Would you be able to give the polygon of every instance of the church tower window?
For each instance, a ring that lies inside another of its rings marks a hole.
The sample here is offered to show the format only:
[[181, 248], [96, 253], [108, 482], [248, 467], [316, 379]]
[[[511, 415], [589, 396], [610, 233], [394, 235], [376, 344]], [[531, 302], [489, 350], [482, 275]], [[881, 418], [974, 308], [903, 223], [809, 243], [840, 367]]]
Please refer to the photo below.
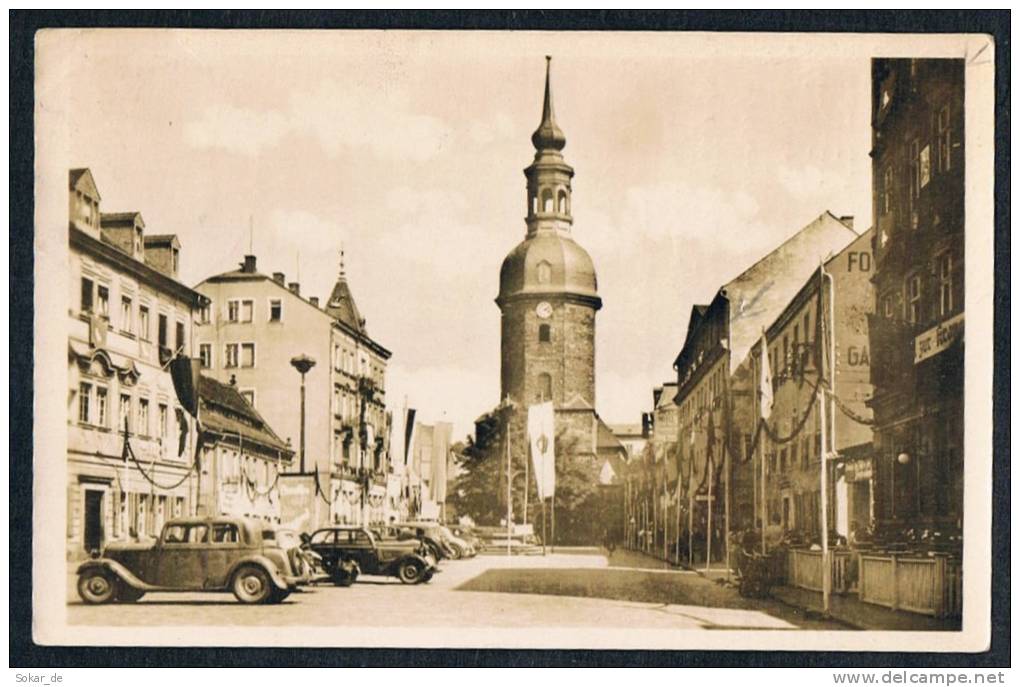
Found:
[[546, 261], [542, 261], [537, 265], [536, 274], [537, 281], [542, 284], [550, 283], [551, 275], [551, 267], [550, 263]]
[[549, 189], [545, 189], [542, 193], [542, 212], [547, 213], [553, 212], [553, 192]]
[[551, 341], [551, 329], [550, 325], [546, 324], [541, 324], [539, 327], [538, 337], [540, 343], [547, 343]]
[[567, 194], [565, 190], [561, 189], [558, 195], [558, 214], [568, 214], [569, 211], [567, 205]]
[[546, 373], [540, 373], [538, 376], [538, 384], [537, 401], [544, 401], [551, 400], [552, 396], [552, 379], [550, 374]]

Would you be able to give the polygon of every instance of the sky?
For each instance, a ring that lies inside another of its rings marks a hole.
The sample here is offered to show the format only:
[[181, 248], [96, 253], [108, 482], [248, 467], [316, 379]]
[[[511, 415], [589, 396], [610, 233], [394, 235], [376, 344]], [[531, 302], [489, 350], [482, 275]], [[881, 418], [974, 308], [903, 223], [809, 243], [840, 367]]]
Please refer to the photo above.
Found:
[[276, 31], [117, 31], [67, 32], [60, 37], [59, 58], [41, 62], [37, 107], [64, 114], [66, 167], [90, 167], [100, 189], [103, 212], [140, 210], [149, 233], [176, 233], [182, 242], [181, 279], [190, 285], [236, 267], [251, 246], [263, 273], [282, 271], [307, 294], [326, 298], [337, 275], [341, 245], [351, 288], [372, 337], [393, 352], [386, 378], [388, 403], [399, 409], [405, 397], [425, 421], [450, 420], [460, 438], [499, 400], [499, 312], [495, 303], [501, 259], [525, 237], [525, 179], [522, 171], [534, 157], [530, 136], [540, 121], [546, 53], [551, 55], [555, 119], [566, 135], [565, 158], [573, 167], [573, 237], [593, 256], [604, 306], [596, 318], [596, 410], [609, 423], [636, 423], [651, 406], [653, 387], [675, 379], [671, 364], [680, 349], [692, 304], [709, 302], [719, 287], [823, 212], [853, 216], [859, 232], [870, 226], [869, 56], [832, 48], [836, 38], [797, 39], [725, 35]]

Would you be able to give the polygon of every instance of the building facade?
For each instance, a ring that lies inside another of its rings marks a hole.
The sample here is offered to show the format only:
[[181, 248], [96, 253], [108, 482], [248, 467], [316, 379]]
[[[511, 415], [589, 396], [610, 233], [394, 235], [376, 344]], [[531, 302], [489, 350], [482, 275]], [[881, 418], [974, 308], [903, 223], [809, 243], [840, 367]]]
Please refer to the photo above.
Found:
[[194, 513], [198, 477], [195, 471], [195, 421], [182, 409], [167, 367], [173, 357], [192, 355], [192, 314], [204, 304], [204, 297], [177, 280], [180, 246], [175, 236], [147, 236], [140, 212], [102, 213], [96, 182], [88, 169], [71, 169], [69, 176], [69, 216], [70, 274], [68, 360], [68, 475], [67, 558], [79, 560], [113, 540], [154, 536], [168, 518]]
[[[867, 231], [824, 263], [824, 271], [817, 269], [766, 331], [772, 398], [769, 431], [758, 435], [758, 449], [750, 462], [754, 466], [753, 483], [761, 485], [763, 460], [767, 520], [780, 524], [784, 533], [807, 544], [821, 542], [821, 413], [825, 414], [828, 438], [826, 472], [829, 531], [847, 538], [852, 530], [861, 534], [870, 524], [873, 516], [872, 479], [872, 413], [868, 406], [872, 393], [868, 329], [868, 318], [873, 309], [871, 279], [873, 274], [872, 247], [873, 230]], [[761, 342], [752, 349], [754, 399], [761, 399]], [[755, 516], [761, 518], [762, 489], [754, 489], [753, 498]], [[839, 403], [827, 392], [823, 405], [818, 390], [831, 390]]]
[[199, 378], [199, 415], [203, 440], [198, 512], [202, 514], [254, 518], [277, 524], [281, 523], [281, 502], [279, 476], [291, 469], [294, 452], [272, 429], [234, 385], [225, 384], [204, 375]]
[[964, 237], [964, 61], [944, 59], [875, 59], [872, 63], [872, 137], [873, 203], [876, 229], [874, 291], [876, 303], [870, 329], [874, 394], [872, 401], [875, 420], [875, 523], [881, 534], [894, 539], [908, 529], [958, 536], [962, 531], [964, 463], [963, 423]]
[[587, 460], [595, 470], [598, 450], [598, 420], [595, 409], [595, 317], [603, 302], [598, 295], [595, 269], [589, 254], [572, 238], [571, 181], [575, 171], [566, 163], [561, 152], [567, 140], [555, 121], [547, 63], [542, 121], [531, 138], [536, 151], [533, 163], [526, 168], [526, 236], [506, 257], [501, 265], [499, 293], [496, 302], [501, 312], [501, 399], [513, 403], [509, 434], [514, 465], [523, 473], [527, 452], [526, 422], [528, 405], [551, 400], [555, 409], [557, 460]]
[[720, 289], [710, 304], [693, 306], [684, 343], [673, 365], [678, 374], [675, 402], [679, 408], [677, 439], [681, 485], [678, 505], [680, 529], [678, 547], [685, 550], [688, 560], [703, 560], [709, 556], [722, 560], [727, 522], [731, 530], [754, 525], [753, 471], [750, 462], [756, 423], [749, 354], [763, 331], [782, 311], [822, 261], [858, 238], [851, 219], [825, 212]]
[[[390, 471], [389, 442], [390, 417], [385, 407], [385, 371], [390, 352], [372, 339], [355, 304], [343, 268], [326, 304], [302, 295], [299, 282], [286, 283], [284, 273], [263, 274], [257, 270], [256, 257], [248, 255], [236, 270], [207, 278], [195, 288], [209, 299], [210, 305], [201, 312], [195, 341], [205, 374], [234, 387], [296, 451], [294, 466], [285, 479], [282, 521], [301, 529], [331, 523], [383, 523]], [[291, 360], [304, 354], [316, 362], [305, 374], [305, 449], [301, 457], [301, 376]]]

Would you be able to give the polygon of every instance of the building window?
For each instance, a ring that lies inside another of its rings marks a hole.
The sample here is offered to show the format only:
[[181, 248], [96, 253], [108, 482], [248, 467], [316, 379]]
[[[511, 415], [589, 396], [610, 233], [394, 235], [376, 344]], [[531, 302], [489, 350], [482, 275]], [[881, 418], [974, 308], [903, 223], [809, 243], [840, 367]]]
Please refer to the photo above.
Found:
[[951, 168], [951, 146], [952, 144], [950, 126], [950, 111], [948, 103], [939, 110], [937, 117], [937, 142], [938, 168], [940, 172], [948, 172]]
[[149, 432], [149, 403], [148, 399], [140, 398], [138, 406], [137, 431], [144, 436], [148, 436]]
[[917, 324], [921, 322], [922, 313], [921, 294], [921, 278], [918, 274], [908, 278], [907, 287], [907, 318], [910, 323]]
[[944, 317], [953, 311], [953, 301], [952, 258], [951, 254], [947, 252], [938, 257], [939, 271], [940, 315]]
[[128, 333], [134, 333], [134, 328], [132, 300], [130, 297], [122, 296], [121, 301], [121, 326], [122, 330]]
[[930, 145], [926, 145], [920, 150], [919, 157], [919, 187], [924, 188], [930, 181], [931, 172]]
[[913, 200], [919, 197], [919, 193], [921, 186], [921, 173], [920, 144], [919, 140], [915, 139], [910, 144], [910, 185], [911, 199]]
[[206, 324], [210, 323], [211, 317], [211, 303], [207, 303], [199, 309], [199, 324]]
[[228, 321], [233, 322], [250, 323], [253, 319], [253, 301], [249, 299], [233, 299], [228, 301]]
[[253, 407], [255, 407], [255, 389], [244, 389], [239, 392], [244, 399], [247, 403]]
[[550, 325], [546, 324], [542, 324], [539, 326], [538, 339], [539, 337], [539, 342], [546, 343], [551, 341], [551, 329]]
[[238, 367], [238, 359], [239, 345], [235, 343], [229, 343], [225, 345], [225, 354], [224, 367], [229, 368], [233, 368]]
[[175, 335], [175, 351], [180, 352], [185, 352], [185, 326], [183, 322], [176, 322]]
[[538, 401], [544, 401], [551, 400], [552, 396], [552, 377], [547, 373], [540, 373], [538, 376]]
[[269, 302], [269, 321], [274, 322], [278, 322], [282, 321], [282, 300], [278, 299], [271, 299]]
[[241, 354], [240, 367], [255, 367], [255, 343], [241, 343]]
[[90, 408], [92, 385], [82, 381], [79, 385], [78, 412], [78, 422], [88, 424], [90, 421]]
[[159, 404], [158, 410], [159, 434], [160, 437], [165, 439], [167, 437], [168, 429], [168, 408], [166, 404]]
[[149, 341], [149, 308], [145, 305], [139, 305], [139, 335], [142, 340]]
[[84, 313], [89, 313], [93, 312], [94, 284], [91, 279], [83, 277], [81, 280], [81, 311]]
[[167, 348], [168, 338], [168, 317], [164, 314], [160, 314], [158, 317], [158, 344], [160, 348]]
[[96, 386], [96, 424], [101, 427], [108, 427], [108, 390], [105, 386]]
[[97, 289], [97, 309], [100, 314], [109, 318], [109, 287], [100, 284]]
[[895, 298], [893, 294], [887, 294], [882, 299], [881, 312], [884, 317], [891, 319], [894, 317], [895, 309]]
[[893, 181], [893, 168], [890, 166], [885, 168], [882, 179], [882, 204], [881, 209], [883, 215], [887, 214], [892, 211]]
[[119, 417], [117, 431], [130, 430], [131, 404], [131, 396], [127, 394], [121, 394], [120, 398]]
[[199, 346], [199, 356], [202, 368], [208, 369], [212, 367], [212, 348], [210, 343], [201, 343]]

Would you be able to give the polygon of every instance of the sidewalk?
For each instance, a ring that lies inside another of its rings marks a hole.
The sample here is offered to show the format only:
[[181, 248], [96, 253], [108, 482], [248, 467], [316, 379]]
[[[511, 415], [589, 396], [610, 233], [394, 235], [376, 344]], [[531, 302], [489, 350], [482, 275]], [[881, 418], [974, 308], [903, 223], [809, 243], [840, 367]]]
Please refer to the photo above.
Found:
[[[897, 611], [884, 607], [859, 601], [854, 595], [840, 595], [832, 594], [830, 598], [830, 614], [833, 619], [863, 630], [902, 631], [959, 631], [961, 627], [961, 620], [956, 618], [935, 618], [906, 611]], [[806, 611], [820, 614], [822, 607], [822, 593], [788, 586], [773, 587], [771, 593], [772, 597], [786, 604]]]

